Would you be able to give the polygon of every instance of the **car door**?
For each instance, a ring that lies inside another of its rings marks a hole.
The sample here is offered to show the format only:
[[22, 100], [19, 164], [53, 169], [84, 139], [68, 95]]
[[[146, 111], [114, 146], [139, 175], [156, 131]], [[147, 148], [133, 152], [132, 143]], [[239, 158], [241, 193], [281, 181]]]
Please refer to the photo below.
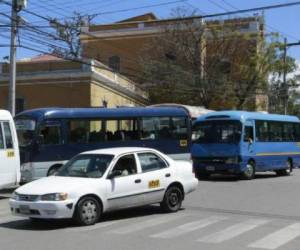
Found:
[[130, 207], [142, 205], [144, 201], [143, 190], [143, 185], [140, 174], [140, 169], [138, 169], [135, 156], [134, 154], [126, 154], [119, 157], [109, 173], [106, 181], [107, 189], [107, 197], [108, 209], [111, 210]]
[[163, 200], [164, 194], [166, 189], [172, 181], [174, 173], [168, 162], [159, 155], [155, 153], [151, 152], [142, 152], [137, 154], [138, 161], [142, 172], [141, 176], [143, 187], [143, 191], [145, 199], [145, 204], [149, 204], [159, 202]]

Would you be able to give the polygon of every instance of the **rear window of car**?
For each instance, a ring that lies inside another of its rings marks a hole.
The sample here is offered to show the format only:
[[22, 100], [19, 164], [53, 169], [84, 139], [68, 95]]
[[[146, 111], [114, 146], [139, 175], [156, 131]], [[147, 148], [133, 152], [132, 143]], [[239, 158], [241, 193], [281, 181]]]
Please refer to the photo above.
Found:
[[142, 172], [146, 172], [153, 171], [161, 169], [168, 167], [167, 163], [157, 155], [152, 153], [139, 153], [138, 156], [142, 170]]

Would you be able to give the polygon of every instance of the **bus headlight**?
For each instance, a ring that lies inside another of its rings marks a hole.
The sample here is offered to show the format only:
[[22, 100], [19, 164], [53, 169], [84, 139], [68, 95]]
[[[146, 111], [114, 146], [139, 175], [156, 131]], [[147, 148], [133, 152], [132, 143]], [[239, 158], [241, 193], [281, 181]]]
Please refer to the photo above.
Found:
[[68, 198], [68, 194], [66, 193], [49, 193], [51, 194], [46, 194], [41, 196], [41, 200], [44, 201], [62, 201], [67, 199]]

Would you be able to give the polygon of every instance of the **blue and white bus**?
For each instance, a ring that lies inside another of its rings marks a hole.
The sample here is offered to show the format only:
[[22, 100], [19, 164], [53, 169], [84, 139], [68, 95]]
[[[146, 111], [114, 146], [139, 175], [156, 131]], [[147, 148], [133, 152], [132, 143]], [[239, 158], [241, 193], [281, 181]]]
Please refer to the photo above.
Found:
[[255, 172], [266, 171], [274, 171], [279, 175], [288, 175], [292, 172], [293, 168], [300, 166], [300, 125], [298, 117], [253, 112], [235, 111], [221, 111], [219, 112], [213, 112], [198, 118], [193, 125], [193, 143], [191, 151], [194, 168], [198, 176], [206, 177], [213, 173], [225, 173], [241, 175], [246, 179], [251, 179], [255, 177]]
[[117, 147], [138, 146], [154, 148], [163, 152], [175, 159], [190, 159], [190, 145], [191, 123], [187, 112], [180, 108], [141, 108], [48, 108], [31, 110], [20, 113], [15, 118], [15, 122], [19, 140], [21, 163], [22, 183], [55, 173], [65, 162], [78, 153], [89, 150], [111, 147]]

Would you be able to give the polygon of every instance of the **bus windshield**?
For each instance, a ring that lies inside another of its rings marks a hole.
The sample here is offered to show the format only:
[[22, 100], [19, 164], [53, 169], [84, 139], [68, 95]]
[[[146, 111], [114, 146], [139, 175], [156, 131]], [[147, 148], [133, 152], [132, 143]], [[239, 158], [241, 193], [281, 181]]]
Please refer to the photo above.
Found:
[[242, 126], [241, 122], [234, 120], [220, 120], [216, 121], [207, 121], [195, 123], [193, 127], [193, 134], [192, 136], [194, 143], [205, 143], [203, 144], [210, 143], [237, 143], [239, 142], [241, 138]]
[[19, 146], [24, 147], [30, 145], [33, 139], [36, 126], [36, 122], [34, 120], [28, 119], [16, 119], [15, 122], [18, 138], [19, 142]]

